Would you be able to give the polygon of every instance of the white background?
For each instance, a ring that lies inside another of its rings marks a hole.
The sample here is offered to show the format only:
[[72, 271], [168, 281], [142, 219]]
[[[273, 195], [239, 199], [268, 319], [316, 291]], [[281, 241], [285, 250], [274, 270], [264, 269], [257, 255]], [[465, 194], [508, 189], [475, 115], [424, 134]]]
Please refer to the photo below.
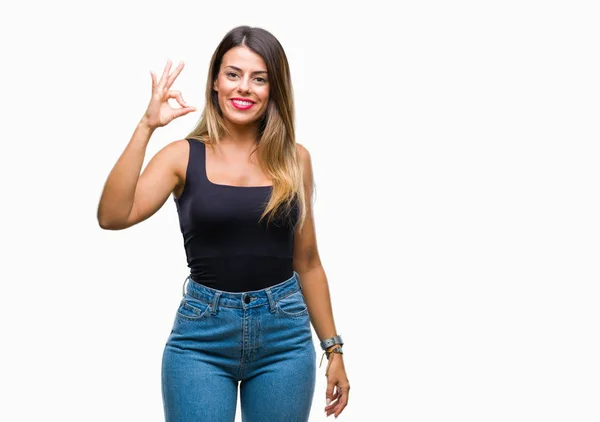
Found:
[[[290, 63], [296, 103], [297, 140], [311, 151], [316, 187], [315, 218], [319, 249], [330, 286], [336, 326], [345, 341], [345, 363], [351, 385], [349, 404], [339, 421], [600, 421], [599, 158], [600, 67], [598, 13], [589, 1], [478, 1], [389, 3], [307, 2], [33, 2], [2, 6], [2, 99], [2, 247], [0, 319], [2, 337], [0, 421], [163, 421], [159, 365], [188, 270], [173, 197], [150, 219], [125, 231], [102, 231], [95, 217], [105, 179], [125, 147], [151, 96], [150, 69], [160, 75], [168, 58], [186, 65], [173, 87], [200, 110], [155, 131], [148, 148], [145, 163], [163, 146], [188, 134], [200, 117], [209, 61], [220, 39], [233, 27], [244, 24], [266, 28], [282, 42]], [[311, 421], [325, 420], [325, 362], [318, 372]]]

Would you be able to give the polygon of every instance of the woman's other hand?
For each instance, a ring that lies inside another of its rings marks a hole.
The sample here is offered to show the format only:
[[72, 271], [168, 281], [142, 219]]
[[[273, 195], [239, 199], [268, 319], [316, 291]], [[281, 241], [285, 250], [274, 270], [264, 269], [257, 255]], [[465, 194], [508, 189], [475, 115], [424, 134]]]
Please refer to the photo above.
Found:
[[[347, 405], [348, 401], [350, 386], [346, 373], [342, 357], [343, 355], [333, 353], [329, 358], [328, 366], [326, 370], [327, 381], [326, 398], [327, 400], [325, 410], [326, 416], [330, 416], [333, 413], [336, 419]], [[334, 393], [334, 387], [336, 387], [336, 391]]]

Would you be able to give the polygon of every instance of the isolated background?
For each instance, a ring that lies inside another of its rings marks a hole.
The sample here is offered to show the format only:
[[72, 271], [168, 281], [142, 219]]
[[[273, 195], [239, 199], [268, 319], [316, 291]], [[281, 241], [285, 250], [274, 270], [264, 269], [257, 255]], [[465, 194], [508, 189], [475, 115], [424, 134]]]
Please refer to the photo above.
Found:
[[[186, 101], [202, 110], [209, 59], [225, 32], [240, 24], [264, 27], [280, 39], [290, 61], [296, 104], [297, 140], [311, 151], [317, 191], [314, 209], [319, 248], [331, 289], [336, 325], [345, 342], [345, 360], [351, 385], [350, 402], [339, 421], [596, 421], [600, 420], [599, 195], [599, 16], [591, 1], [519, 1], [493, 2], [301, 2], [32, 2], [2, 7], [2, 106], [0, 319], [2, 338], [0, 419], [8, 421], [163, 421], [159, 365], [188, 271], [173, 197], [150, 219], [125, 231], [103, 231], [95, 219], [104, 180], [126, 145], [150, 98], [152, 69], [160, 76], [168, 58], [186, 65], [172, 89], [181, 90]], [[184, 137], [195, 126], [200, 111], [178, 119], [153, 134], [144, 163], [167, 143]], [[319, 370], [311, 421], [325, 420], [325, 364]]]

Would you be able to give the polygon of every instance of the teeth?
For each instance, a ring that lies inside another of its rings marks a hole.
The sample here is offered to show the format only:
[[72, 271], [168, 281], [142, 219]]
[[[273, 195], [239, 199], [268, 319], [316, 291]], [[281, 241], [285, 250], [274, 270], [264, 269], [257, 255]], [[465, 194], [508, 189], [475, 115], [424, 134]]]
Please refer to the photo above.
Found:
[[254, 103], [251, 102], [243, 101], [236, 100], [233, 100], [234, 103], [240, 105], [244, 106], [248, 106]]

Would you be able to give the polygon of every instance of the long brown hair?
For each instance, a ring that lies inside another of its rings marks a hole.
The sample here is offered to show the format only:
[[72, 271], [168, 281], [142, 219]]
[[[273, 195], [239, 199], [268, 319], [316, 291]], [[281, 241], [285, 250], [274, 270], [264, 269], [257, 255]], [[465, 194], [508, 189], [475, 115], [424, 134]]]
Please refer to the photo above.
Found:
[[262, 28], [246, 26], [238, 26], [227, 33], [217, 47], [210, 62], [205, 95], [205, 108], [202, 113], [198, 124], [187, 137], [209, 144], [218, 144], [221, 138], [227, 131], [218, 101], [218, 93], [213, 90], [213, 83], [218, 76], [224, 54], [232, 48], [238, 46], [245, 46], [262, 57], [266, 65], [269, 78], [269, 99], [267, 108], [259, 124], [259, 162], [263, 171], [269, 176], [273, 184], [272, 193], [260, 220], [268, 216], [268, 223], [282, 210], [289, 217], [294, 201], [297, 199], [300, 213], [298, 223], [301, 230], [305, 219], [306, 209], [302, 172], [296, 152], [293, 91], [289, 66], [285, 52], [278, 40], [269, 32]]

